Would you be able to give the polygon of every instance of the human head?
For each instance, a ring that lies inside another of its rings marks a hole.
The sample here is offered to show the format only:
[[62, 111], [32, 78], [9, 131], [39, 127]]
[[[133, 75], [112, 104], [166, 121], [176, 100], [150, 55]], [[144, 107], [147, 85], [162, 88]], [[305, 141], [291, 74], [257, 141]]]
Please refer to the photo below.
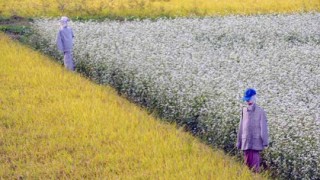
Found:
[[256, 101], [256, 90], [252, 89], [253, 88], [248, 88], [245, 92], [243, 97], [243, 101], [246, 101], [247, 103], [252, 102], [250, 103], [255, 103]]
[[66, 27], [68, 24], [69, 18], [65, 16], [62, 16], [60, 20], [60, 23], [62, 27]]

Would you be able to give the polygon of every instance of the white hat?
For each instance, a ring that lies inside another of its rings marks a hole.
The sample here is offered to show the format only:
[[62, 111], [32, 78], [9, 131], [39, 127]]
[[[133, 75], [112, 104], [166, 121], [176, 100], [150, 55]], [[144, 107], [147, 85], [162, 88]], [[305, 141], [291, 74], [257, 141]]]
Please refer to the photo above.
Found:
[[65, 16], [62, 16], [60, 20], [60, 22], [65, 23], [67, 23], [69, 20], [69, 18]]
[[61, 27], [67, 27], [68, 25], [69, 18], [65, 16], [62, 16], [60, 20]]

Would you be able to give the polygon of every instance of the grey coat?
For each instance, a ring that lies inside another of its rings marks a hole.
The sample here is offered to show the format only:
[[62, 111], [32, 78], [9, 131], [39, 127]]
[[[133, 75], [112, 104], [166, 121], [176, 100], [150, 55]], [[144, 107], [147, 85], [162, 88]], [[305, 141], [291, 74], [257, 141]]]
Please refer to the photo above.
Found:
[[74, 35], [72, 30], [73, 29], [67, 26], [66, 27], [62, 27], [59, 31], [57, 37], [57, 46], [60, 51], [64, 52], [68, 52], [72, 51], [73, 45], [73, 41]]
[[254, 105], [247, 107], [249, 108], [243, 108], [242, 113], [242, 118], [241, 116], [239, 127], [237, 139], [237, 148], [243, 150], [263, 150], [265, 146], [266, 148], [268, 145], [268, 127], [266, 115], [265, 111], [257, 105], [253, 104]]

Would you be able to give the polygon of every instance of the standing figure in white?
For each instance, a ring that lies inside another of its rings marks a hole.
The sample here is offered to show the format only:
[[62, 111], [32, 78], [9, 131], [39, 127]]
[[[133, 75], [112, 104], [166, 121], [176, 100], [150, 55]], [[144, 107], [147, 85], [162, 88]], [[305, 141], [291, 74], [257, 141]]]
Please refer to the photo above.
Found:
[[60, 22], [61, 26], [57, 36], [57, 46], [60, 51], [64, 53], [64, 66], [68, 69], [72, 71], [76, 70], [75, 69], [72, 52], [73, 46], [73, 41], [74, 35], [71, 27], [68, 26], [69, 19], [67, 17], [63, 16], [60, 20]]

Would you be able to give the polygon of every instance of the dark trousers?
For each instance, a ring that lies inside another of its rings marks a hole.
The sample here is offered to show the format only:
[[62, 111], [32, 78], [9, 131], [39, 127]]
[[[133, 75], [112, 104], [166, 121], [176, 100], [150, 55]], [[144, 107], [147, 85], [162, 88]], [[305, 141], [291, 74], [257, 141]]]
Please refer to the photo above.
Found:
[[256, 150], [244, 150], [244, 156], [245, 164], [251, 169], [255, 172], [259, 172], [260, 170], [260, 151]]

